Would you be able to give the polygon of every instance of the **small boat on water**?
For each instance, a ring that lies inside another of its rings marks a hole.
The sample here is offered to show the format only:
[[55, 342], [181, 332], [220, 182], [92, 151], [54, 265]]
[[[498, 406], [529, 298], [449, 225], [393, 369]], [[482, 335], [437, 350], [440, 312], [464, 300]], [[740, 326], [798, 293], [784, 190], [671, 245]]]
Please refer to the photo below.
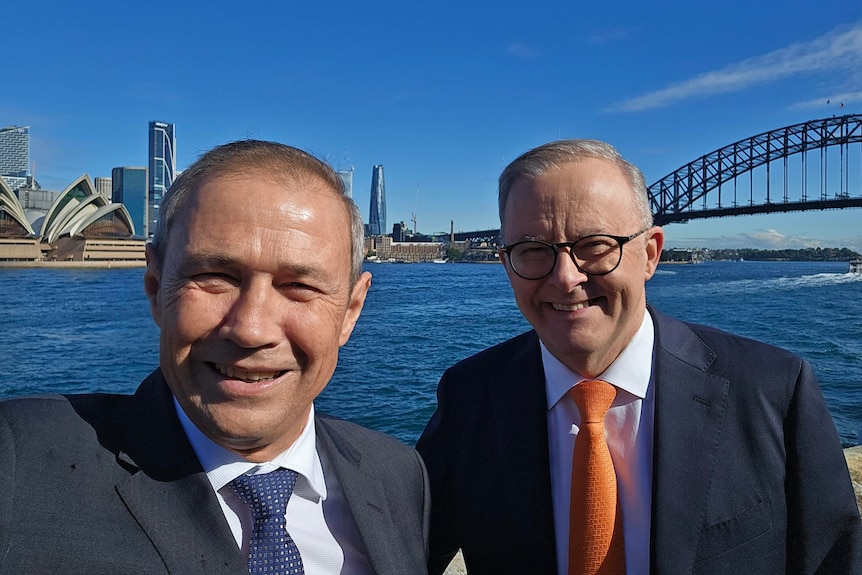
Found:
[[862, 274], [862, 259], [857, 259], [855, 260], [851, 260], [848, 265], [848, 273]]

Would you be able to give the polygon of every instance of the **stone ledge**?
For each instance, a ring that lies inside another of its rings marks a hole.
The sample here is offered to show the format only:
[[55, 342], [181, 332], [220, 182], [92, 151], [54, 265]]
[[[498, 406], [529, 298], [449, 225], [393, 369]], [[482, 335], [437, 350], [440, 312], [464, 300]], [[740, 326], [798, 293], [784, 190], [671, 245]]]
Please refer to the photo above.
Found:
[[862, 445], [848, 448], [844, 450], [845, 457], [854, 489], [858, 506], [862, 513]]
[[459, 551], [450, 563], [443, 575], [467, 575], [467, 573], [463, 558], [461, 552]]

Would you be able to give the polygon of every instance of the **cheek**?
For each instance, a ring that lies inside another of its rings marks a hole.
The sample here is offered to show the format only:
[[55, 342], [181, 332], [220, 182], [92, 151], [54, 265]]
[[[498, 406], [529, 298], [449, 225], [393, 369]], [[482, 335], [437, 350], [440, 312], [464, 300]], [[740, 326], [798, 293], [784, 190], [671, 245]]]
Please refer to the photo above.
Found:
[[336, 304], [332, 302], [320, 302], [320, 304], [311, 306], [304, 310], [302, 315], [303, 319], [309, 327], [315, 330], [317, 337], [322, 338], [329, 339], [333, 337], [337, 337], [345, 320], [347, 311], [346, 306], [342, 304]]
[[532, 298], [537, 292], [539, 287], [542, 283], [541, 281], [533, 281], [525, 280], [511, 273], [509, 275], [510, 285], [513, 291], [513, 294], [516, 300], [526, 301]]
[[192, 340], [216, 329], [220, 326], [229, 310], [231, 303], [225, 297], [217, 297], [192, 290], [188, 290], [175, 295], [162, 310], [162, 330], [172, 331], [172, 337], [178, 342]]
[[612, 285], [609, 289], [613, 290], [614, 295], [618, 308], [618, 313], [628, 312], [637, 308], [643, 305], [642, 301], [644, 297], [644, 282], [638, 275], [625, 278], [631, 281], [621, 281]]
[[345, 318], [345, 310], [330, 306], [313, 306], [306, 304], [285, 310], [280, 319], [281, 328], [287, 339], [293, 343], [294, 349], [302, 350], [304, 355], [325, 357], [329, 354], [337, 352], [339, 339]]

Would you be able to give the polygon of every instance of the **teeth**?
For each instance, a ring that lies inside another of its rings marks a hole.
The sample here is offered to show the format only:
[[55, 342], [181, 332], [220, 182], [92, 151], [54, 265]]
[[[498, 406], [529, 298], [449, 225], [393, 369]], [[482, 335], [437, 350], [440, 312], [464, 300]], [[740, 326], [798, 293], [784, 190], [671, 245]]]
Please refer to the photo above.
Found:
[[589, 303], [581, 303], [568, 305], [556, 303], [552, 303], [553, 308], [558, 311], [566, 311], [570, 312], [579, 310], [588, 307]]
[[257, 371], [253, 372], [244, 370], [230, 366], [216, 364], [215, 367], [221, 374], [231, 378], [238, 379], [248, 382], [256, 382], [275, 378], [282, 372], [276, 371]]

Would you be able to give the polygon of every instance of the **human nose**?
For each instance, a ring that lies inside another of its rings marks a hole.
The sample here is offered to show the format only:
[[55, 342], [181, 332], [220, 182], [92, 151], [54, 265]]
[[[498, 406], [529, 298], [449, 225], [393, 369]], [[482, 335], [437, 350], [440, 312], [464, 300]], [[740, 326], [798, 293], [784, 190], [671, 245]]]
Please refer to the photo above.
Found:
[[264, 280], [252, 280], [240, 286], [237, 297], [231, 306], [222, 327], [222, 335], [241, 347], [250, 349], [274, 346], [278, 344], [283, 333], [279, 325], [275, 290]]
[[564, 247], [558, 247], [556, 261], [549, 277], [550, 282], [559, 287], [566, 292], [570, 291], [572, 288], [588, 280], [588, 276], [577, 266], [573, 252], [571, 247], [568, 246]]

